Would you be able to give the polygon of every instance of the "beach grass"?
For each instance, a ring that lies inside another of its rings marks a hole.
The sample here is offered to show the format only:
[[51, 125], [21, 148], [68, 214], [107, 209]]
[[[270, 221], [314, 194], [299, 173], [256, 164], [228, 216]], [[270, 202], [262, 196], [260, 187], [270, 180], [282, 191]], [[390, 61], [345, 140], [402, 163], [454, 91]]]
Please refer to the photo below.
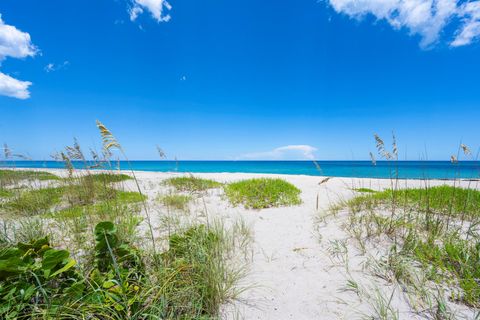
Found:
[[256, 209], [284, 206], [288, 206], [297, 205], [301, 203], [300, 195], [301, 191], [290, 183], [282, 179], [262, 178], [255, 178], [227, 184], [225, 187], [225, 193], [229, 201], [234, 205], [242, 205], [247, 208]]
[[95, 183], [105, 183], [109, 184], [110, 183], [114, 183], [126, 181], [132, 179], [132, 177], [126, 174], [124, 174], [108, 172], [109, 173], [99, 173], [89, 174], [85, 176], [84, 176], [80, 179], [88, 179]]
[[368, 188], [361, 187], [363, 188], [354, 188], [351, 190], [361, 193], [373, 193], [378, 192], [372, 189]]
[[162, 196], [159, 197], [159, 201], [165, 206], [179, 210], [184, 211], [188, 208], [188, 205], [192, 199], [193, 198], [189, 195], [175, 194], [170, 194]]
[[[54, 184], [17, 184], [14, 189], [1, 187], [0, 220], [0, 319], [127, 319], [131, 320], [160, 319], [219, 319], [222, 305], [236, 298], [243, 289], [238, 283], [245, 276], [246, 268], [240, 259], [250, 242], [250, 233], [245, 225], [235, 223], [227, 227], [220, 221], [193, 216], [185, 220], [170, 218], [169, 211], [155, 212], [161, 217], [155, 230], [150, 219], [151, 201], [144, 193], [133, 171], [129, 175], [106, 172], [95, 174], [89, 169], [76, 171], [70, 161], [85, 158], [77, 141], [60, 155], [65, 163], [68, 178], [60, 179], [35, 172], [34, 176], [12, 170], [2, 176], [2, 181], [15, 184], [22, 180], [55, 180]], [[195, 193], [200, 198], [203, 191], [222, 186], [218, 182], [190, 177], [185, 179], [173, 179], [168, 185], [183, 192]], [[109, 155], [113, 148], [123, 151], [120, 145], [106, 127], [98, 123], [104, 147], [104, 154]], [[187, 211], [191, 195], [173, 195], [161, 199], [166, 204]], [[131, 179], [137, 191], [125, 190], [122, 182]], [[109, 158], [99, 160], [98, 166], [109, 162]]]
[[[368, 188], [351, 188], [353, 197], [333, 202], [318, 218], [318, 224], [328, 223], [327, 218], [334, 217], [342, 222], [340, 227], [348, 235], [344, 238], [331, 241], [331, 257], [344, 265], [348, 278], [346, 290], [353, 292], [370, 306], [370, 310], [363, 315], [367, 318], [396, 319], [401, 315], [398, 299], [404, 299], [408, 305], [408, 312], [421, 318], [441, 319], [474, 318], [479, 316], [480, 298], [480, 227], [480, 192], [477, 181], [456, 179], [443, 183], [426, 179], [412, 182], [399, 179], [395, 164], [398, 159], [398, 151], [395, 136], [392, 137], [391, 151], [379, 136], [374, 135], [379, 157], [387, 160], [391, 168], [391, 178], [385, 181], [388, 187], [379, 192]], [[363, 271], [377, 279], [356, 281], [352, 269], [361, 265]], [[467, 158], [471, 159], [469, 148], [462, 144], [459, 149]], [[353, 251], [356, 259], [361, 256], [360, 262], [351, 263], [352, 255], [348, 251]], [[376, 160], [371, 152], [372, 166], [376, 166]], [[451, 158], [453, 165], [457, 163], [458, 155]]]
[[41, 189], [34, 189], [20, 192], [18, 195], [9, 197], [8, 201], [2, 205], [1, 204], [0, 210], [17, 215], [29, 216], [42, 214], [47, 212], [55, 205], [60, 203], [63, 190], [62, 188], [43, 188]]
[[54, 180], [58, 180], [61, 178], [51, 173], [43, 171], [22, 170], [6, 169], [0, 169], [0, 186], [12, 185], [19, 182], [23, 180], [38, 180], [43, 181]]
[[374, 207], [385, 206], [395, 206], [415, 208], [419, 211], [440, 214], [445, 214], [457, 216], [462, 216], [465, 218], [474, 218], [480, 216], [480, 191], [473, 189], [455, 187], [444, 185], [427, 188], [415, 188], [387, 190], [380, 192], [373, 192], [374, 194], [356, 197], [347, 203], [352, 211], [358, 211]]
[[181, 192], [185, 192], [196, 193], [205, 191], [209, 189], [220, 188], [222, 184], [214, 180], [198, 178], [193, 176], [189, 176], [187, 177], [176, 177], [170, 178], [165, 180], [165, 184], [172, 187], [177, 191]]
[[5, 188], [0, 188], [0, 198], [5, 198], [13, 196], [13, 192], [12, 191]]
[[439, 285], [448, 284], [451, 289], [449, 299], [476, 308], [480, 307], [480, 284], [477, 280], [480, 276], [480, 234], [477, 227], [480, 223], [480, 190], [445, 185], [425, 188], [391, 189], [371, 194], [358, 196], [344, 203], [350, 214], [348, 228], [363, 249], [374, 243], [385, 243], [383, 239], [388, 238], [389, 255], [385, 258], [392, 273], [399, 282], [417, 288], [425, 285], [411, 279], [411, 272], [405, 272], [407, 265], [398, 261], [409, 261], [409, 267], [418, 266], [425, 275], [425, 279]]

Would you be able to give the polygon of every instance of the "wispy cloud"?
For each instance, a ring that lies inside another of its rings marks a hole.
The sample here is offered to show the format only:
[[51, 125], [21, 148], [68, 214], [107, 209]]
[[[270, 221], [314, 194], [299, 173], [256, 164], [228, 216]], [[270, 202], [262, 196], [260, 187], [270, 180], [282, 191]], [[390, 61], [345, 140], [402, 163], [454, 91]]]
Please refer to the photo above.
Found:
[[317, 148], [307, 145], [288, 145], [286, 146], [282, 146], [269, 151], [252, 153], [244, 154], [238, 157], [237, 156], [237, 160], [311, 160], [315, 159], [315, 153], [317, 150]]
[[411, 35], [417, 35], [421, 36], [420, 47], [427, 48], [438, 42], [447, 25], [452, 25], [453, 34], [446, 35], [451, 46], [461, 46], [470, 44], [480, 36], [480, 1], [476, 0], [472, 1], [444, 0], [328, 0], [330, 4], [338, 13], [342, 13], [356, 19], [360, 19], [368, 15], [374, 16], [377, 20], [385, 20], [396, 30], [404, 29], [408, 30]]
[[64, 61], [64, 62], [59, 64], [51, 63], [47, 64], [44, 68], [45, 72], [49, 73], [52, 72], [60, 70], [65, 68], [69, 66], [70, 64], [70, 62], [68, 61]]
[[135, 21], [141, 13], [142, 14], [145, 10], [150, 12], [151, 16], [158, 22], [168, 22], [171, 18], [169, 14], [164, 12], [171, 10], [171, 5], [165, 0], [132, 0], [132, 6], [129, 11], [131, 21]]
[[[18, 58], [32, 57], [36, 55], [39, 50], [32, 44], [30, 36], [28, 33], [20, 31], [14, 26], [5, 24], [0, 13], [0, 65], [7, 57]], [[28, 89], [32, 83], [28, 81], [24, 81], [18, 80], [4, 73], [0, 72], [0, 95], [22, 99], [26, 99], [30, 97]]]

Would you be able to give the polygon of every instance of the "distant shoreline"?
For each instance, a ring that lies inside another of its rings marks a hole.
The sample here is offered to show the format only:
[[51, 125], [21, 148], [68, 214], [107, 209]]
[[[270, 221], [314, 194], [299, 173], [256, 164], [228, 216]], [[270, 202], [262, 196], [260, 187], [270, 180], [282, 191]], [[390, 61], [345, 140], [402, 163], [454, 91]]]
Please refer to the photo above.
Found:
[[[153, 172], [215, 173], [243, 173], [276, 174], [355, 178], [386, 179], [394, 178], [422, 180], [429, 179], [448, 180], [457, 179], [476, 180], [480, 179], [480, 163], [476, 161], [461, 161], [455, 164], [448, 161], [379, 161], [374, 164], [370, 161], [348, 161], [344, 160], [336, 161], [324, 161], [302, 160], [296, 161], [290, 160], [286, 161], [274, 160], [249, 161], [219, 160], [212, 161], [188, 160], [177, 161], [167, 160], [139, 160], [135, 161], [112, 161], [108, 164], [113, 169]], [[62, 169], [66, 167], [62, 161], [44, 161], [22, 160], [18, 161], [0, 162], [0, 167], [30, 168], [45, 169]], [[81, 169], [96, 163], [89, 161], [85, 162], [79, 161], [71, 161], [76, 169]]]
[[[278, 177], [287, 179], [290, 178], [298, 178], [317, 179], [321, 180], [326, 178], [343, 180], [348, 181], [354, 180], [363, 181], [373, 181], [377, 180], [381, 181], [390, 180], [396, 178], [380, 177], [353, 177], [333, 176], [319, 175], [297, 174], [273, 173], [247, 172], [197, 172], [163, 171], [150, 171], [142, 170], [120, 169], [115, 168], [111, 169], [101, 168], [89, 169], [96, 172], [110, 172], [112, 171], [126, 173], [132, 173], [148, 176], [164, 175], [173, 176], [182, 176], [192, 174], [203, 176], [205, 175], [210, 177], [233, 176], [233, 175], [255, 177]], [[410, 181], [414, 182], [425, 181], [450, 182], [456, 181], [467, 182], [480, 182], [480, 177], [478, 178], [459, 178], [455, 179], [445, 178], [398, 178], [399, 181]], [[16, 168], [0, 166], [0, 169], [23, 170], [30, 170], [60, 173], [61, 174], [67, 174], [67, 169], [63, 168], [49, 168], [27, 167], [20, 167]], [[86, 169], [74, 169], [78, 172], [88, 171]]]

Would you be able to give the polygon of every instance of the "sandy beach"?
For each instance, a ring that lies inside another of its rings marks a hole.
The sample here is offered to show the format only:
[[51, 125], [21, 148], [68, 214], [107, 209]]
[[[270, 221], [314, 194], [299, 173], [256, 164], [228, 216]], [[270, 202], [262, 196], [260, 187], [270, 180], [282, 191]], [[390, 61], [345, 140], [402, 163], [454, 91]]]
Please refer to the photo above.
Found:
[[[384, 297], [394, 309], [398, 310], [400, 319], [424, 318], [411, 312], [411, 304], [400, 288], [387, 280], [374, 276], [367, 266], [371, 258], [387, 248], [381, 243], [371, 247], [366, 254], [361, 252], [355, 242], [347, 232], [345, 222], [347, 214], [341, 210], [335, 215], [328, 214], [328, 208], [343, 200], [347, 200], [360, 193], [352, 189], [367, 188], [380, 191], [391, 187], [392, 180], [384, 179], [330, 178], [312, 176], [229, 173], [198, 173], [193, 176], [225, 183], [256, 177], [281, 178], [291, 183], [301, 190], [302, 205], [254, 210], [232, 205], [226, 200], [222, 189], [211, 189], [190, 204], [189, 215], [204, 221], [219, 219], [227, 225], [241, 219], [250, 227], [253, 241], [247, 257], [248, 273], [241, 284], [247, 288], [238, 299], [224, 306], [222, 316], [226, 319], [360, 319], [372, 314], [380, 297]], [[167, 211], [154, 200], [170, 189], [161, 183], [164, 179], [187, 175], [180, 173], [134, 172], [144, 195], [148, 196], [149, 209], [156, 232]], [[398, 180], [398, 187], [421, 187], [447, 184], [474, 187], [470, 181], [410, 180]], [[467, 308], [453, 305], [457, 312], [467, 318], [472, 316]], [[124, 188], [133, 191], [137, 188], [134, 181], [125, 181]], [[348, 290], [348, 282], [353, 280], [362, 287], [357, 290]], [[49, 170], [58, 175], [66, 175], [66, 170]], [[359, 291], [371, 293], [363, 296]]]

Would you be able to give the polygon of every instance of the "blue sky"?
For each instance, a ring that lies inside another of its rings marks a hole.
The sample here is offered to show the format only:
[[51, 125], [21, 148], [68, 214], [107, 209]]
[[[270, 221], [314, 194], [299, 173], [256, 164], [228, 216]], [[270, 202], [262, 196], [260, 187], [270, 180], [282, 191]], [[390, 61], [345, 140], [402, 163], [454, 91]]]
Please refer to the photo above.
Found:
[[98, 119], [111, 129], [132, 159], [157, 159], [156, 144], [160, 145], [171, 158], [188, 159], [300, 159], [306, 158], [355, 160], [368, 159], [368, 153], [375, 149], [372, 133], [379, 133], [388, 142], [392, 131], [396, 132], [402, 159], [449, 159], [461, 141], [476, 149], [480, 140], [480, 92], [478, 79], [480, 72], [480, 2], [448, 0], [381, 1], [377, 0], [225, 1], [99, 0], [68, 1], [58, 0], [1, 0], [0, 5], [0, 141], [8, 143], [12, 149], [36, 159], [48, 159], [50, 154], [70, 144], [75, 136], [86, 147], [100, 147], [100, 142], [94, 121]]

